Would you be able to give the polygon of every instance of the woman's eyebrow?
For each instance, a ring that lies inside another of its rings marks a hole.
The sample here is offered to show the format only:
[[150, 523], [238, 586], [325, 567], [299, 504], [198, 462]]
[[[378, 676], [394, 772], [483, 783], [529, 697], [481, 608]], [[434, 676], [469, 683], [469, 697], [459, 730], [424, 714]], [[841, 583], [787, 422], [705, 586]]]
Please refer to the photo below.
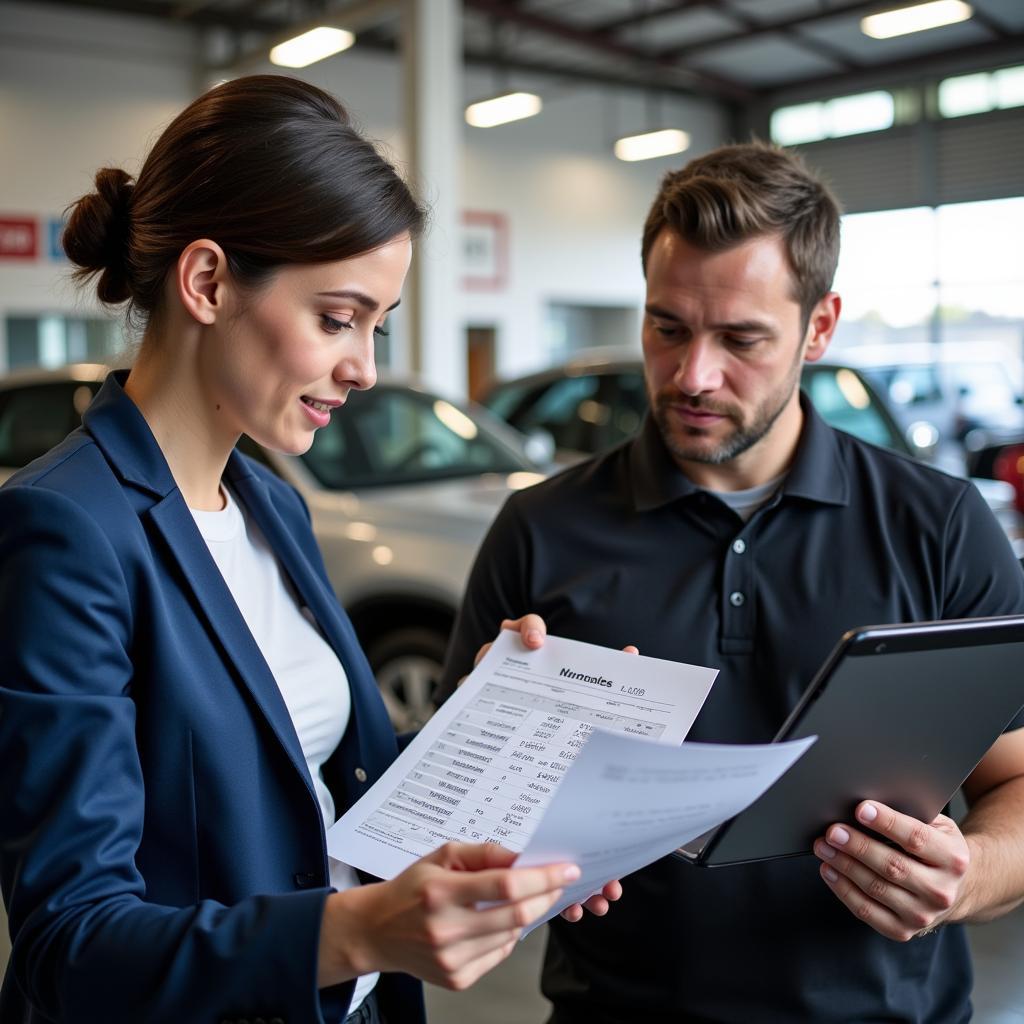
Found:
[[[370, 312], [377, 312], [380, 307], [380, 303], [365, 293], [354, 289], [345, 289], [320, 292], [316, 295], [323, 297], [344, 298], [354, 300]], [[398, 299], [384, 312], [389, 312], [397, 307], [402, 300]]]

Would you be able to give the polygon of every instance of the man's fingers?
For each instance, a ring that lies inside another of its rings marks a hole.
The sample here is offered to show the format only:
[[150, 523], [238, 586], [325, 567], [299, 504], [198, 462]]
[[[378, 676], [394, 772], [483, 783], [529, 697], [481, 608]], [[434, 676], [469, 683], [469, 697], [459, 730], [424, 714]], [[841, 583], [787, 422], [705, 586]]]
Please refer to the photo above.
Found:
[[933, 823], [926, 823], [895, 810], [877, 801], [864, 801], [857, 807], [855, 812], [858, 822], [875, 832], [895, 842], [914, 859], [939, 866], [946, 866], [954, 855], [946, 833], [935, 826], [942, 816]]
[[547, 633], [545, 621], [537, 614], [529, 613], [517, 619], [504, 619], [501, 624], [501, 629], [515, 630], [519, 632], [524, 644], [531, 649], [536, 649], [542, 646]]
[[[930, 925], [940, 907], [932, 908], [922, 900], [922, 895], [916, 890], [925, 888], [919, 879], [906, 876], [897, 880], [894, 872], [888, 875], [879, 873], [858, 860], [838, 852], [828, 843], [818, 839], [813, 850], [823, 863], [823, 876], [841, 896], [838, 878], [833, 879], [832, 874], [844, 877], [868, 900], [892, 912], [902, 925], [915, 932]], [[904, 854], [886, 847], [895, 858], [907, 859]], [[932, 873], [932, 869], [918, 865], [918, 872]]]
[[907, 941], [917, 932], [908, 926], [893, 911], [870, 898], [851, 879], [835, 870], [830, 863], [823, 863], [819, 869], [822, 878], [847, 908], [860, 920], [883, 935], [896, 941]]
[[630, 654], [637, 655], [639, 654], [639, 650], [636, 646], [632, 645], [628, 645], [623, 648], [623, 652]]
[[617, 880], [612, 880], [605, 884], [602, 890], [601, 894], [607, 901], [615, 901], [621, 898], [623, 891], [621, 882]]

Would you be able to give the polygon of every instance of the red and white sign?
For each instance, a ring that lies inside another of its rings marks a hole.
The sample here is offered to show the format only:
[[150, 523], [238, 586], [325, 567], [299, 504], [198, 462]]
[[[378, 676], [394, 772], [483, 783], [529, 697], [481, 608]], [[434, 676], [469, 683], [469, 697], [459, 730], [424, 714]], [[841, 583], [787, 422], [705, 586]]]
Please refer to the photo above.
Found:
[[39, 236], [37, 219], [31, 218], [0, 217], [0, 260], [36, 260], [39, 256]]

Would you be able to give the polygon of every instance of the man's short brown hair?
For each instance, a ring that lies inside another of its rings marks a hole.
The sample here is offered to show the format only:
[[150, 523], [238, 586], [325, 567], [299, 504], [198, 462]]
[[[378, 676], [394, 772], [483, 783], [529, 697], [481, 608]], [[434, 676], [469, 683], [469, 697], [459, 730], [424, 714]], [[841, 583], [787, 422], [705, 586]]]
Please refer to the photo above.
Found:
[[784, 242], [794, 281], [795, 290], [805, 324], [817, 302], [830, 292], [838, 260], [840, 206], [833, 193], [797, 154], [759, 140], [749, 143], [723, 146], [689, 162], [682, 170], [666, 173], [645, 223], [642, 242], [642, 265], [646, 276], [648, 256], [656, 237], [666, 227], [677, 232], [687, 243], [709, 252], [722, 251], [760, 236], [778, 235]]

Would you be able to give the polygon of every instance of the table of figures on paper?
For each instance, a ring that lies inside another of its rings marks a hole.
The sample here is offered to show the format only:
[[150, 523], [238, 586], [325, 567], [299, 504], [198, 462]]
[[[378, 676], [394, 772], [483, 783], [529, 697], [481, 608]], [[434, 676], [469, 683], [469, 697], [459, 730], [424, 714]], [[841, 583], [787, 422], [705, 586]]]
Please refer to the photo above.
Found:
[[563, 775], [594, 727], [658, 740], [665, 728], [664, 722], [638, 719], [636, 702], [607, 700], [601, 709], [572, 702], [571, 698], [532, 692], [496, 682], [487, 682], [459, 716], [439, 735], [408, 774], [357, 830], [420, 857], [450, 840], [498, 843], [518, 853], [523, 849]]

